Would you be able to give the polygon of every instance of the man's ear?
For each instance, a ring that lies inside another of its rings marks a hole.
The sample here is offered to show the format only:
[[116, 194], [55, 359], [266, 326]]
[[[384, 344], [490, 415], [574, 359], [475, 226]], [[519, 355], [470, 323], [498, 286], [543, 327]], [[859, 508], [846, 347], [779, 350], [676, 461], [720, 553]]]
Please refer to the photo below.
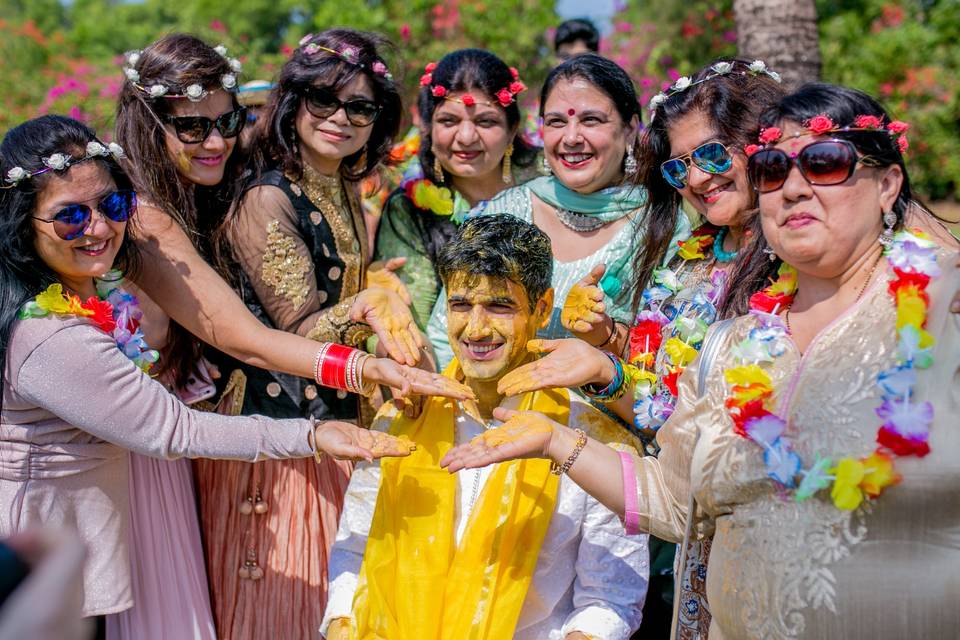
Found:
[[555, 294], [553, 288], [549, 288], [540, 298], [537, 303], [535, 311], [540, 318], [539, 320], [540, 328], [545, 328], [549, 323], [552, 316], [553, 303]]

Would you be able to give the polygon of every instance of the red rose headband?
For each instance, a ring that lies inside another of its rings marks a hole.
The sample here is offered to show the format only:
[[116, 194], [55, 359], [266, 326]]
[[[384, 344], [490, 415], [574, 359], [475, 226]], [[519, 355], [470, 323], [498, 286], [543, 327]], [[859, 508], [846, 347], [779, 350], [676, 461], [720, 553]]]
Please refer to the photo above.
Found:
[[[494, 107], [494, 103], [477, 100], [471, 93], [464, 93], [458, 98], [449, 97], [449, 88], [441, 84], [434, 84], [432, 74], [438, 63], [430, 62], [425, 67], [425, 73], [420, 78], [420, 87], [429, 87], [432, 96], [436, 98], [461, 103], [468, 107], [478, 104], [483, 104]], [[513, 80], [508, 86], [501, 89], [495, 93], [496, 103], [505, 109], [516, 100], [516, 96], [528, 88], [519, 79], [519, 73], [515, 67], [509, 67]]]
[[[885, 133], [892, 137], [896, 137], [896, 143], [901, 154], [907, 151], [909, 143], [905, 134], [909, 127], [908, 123], [900, 121], [892, 121], [884, 126], [882, 118], [877, 116], [869, 115], [860, 115], [855, 118], [852, 125], [840, 127], [828, 116], [824, 114], [820, 114], [801, 124], [805, 131], [795, 133], [789, 137], [797, 138], [803, 136], [858, 131], [873, 131]], [[745, 155], [750, 156], [766, 146], [774, 144], [783, 138], [782, 130], [778, 127], [768, 127], [761, 129], [759, 137], [759, 145], [754, 144], [748, 145], [744, 148]]]

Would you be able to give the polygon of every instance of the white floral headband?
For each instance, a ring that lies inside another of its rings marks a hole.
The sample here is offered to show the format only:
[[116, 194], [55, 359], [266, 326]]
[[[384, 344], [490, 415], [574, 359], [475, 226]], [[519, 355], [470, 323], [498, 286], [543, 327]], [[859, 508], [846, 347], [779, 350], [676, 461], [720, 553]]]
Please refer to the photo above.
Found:
[[15, 187], [24, 180], [52, 171], [63, 171], [74, 165], [93, 159], [101, 157], [113, 156], [116, 161], [126, 157], [123, 148], [117, 143], [105, 144], [99, 141], [95, 140], [87, 143], [84, 156], [74, 157], [64, 153], [55, 153], [50, 156], [41, 159], [43, 167], [33, 171], [28, 171], [18, 166], [14, 167], [7, 171], [4, 179], [7, 184], [1, 188], [7, 189]]
[[[173, 99], [186, 98], [193, 102], [198, 102], [204, 99], [210, 92], [201, 85], [196, 83], [188, 86], [180, 93], [173, 92], [172, 87], [159, 83], [144, 85], [140, 84], [141, 78], [135, 67], [141, 58], [142, 51], [134, 51], [125, 53], [125, 64], [123, 70], [126, 77], [135, 88], [154, 99], [161, 98]], [[242, 70], [242, 64], [238, 59], [227, 57], [227, 48], [223, 45], [219, 45], [213, 49], [228, 62], [231, 72], [221, 75], [220, 79], [221, 87], [226, 91], [235, 91], [237, 87], [237, 76]]]
[[[713, 72], [696, 81], [692, 81], [690, 77], [685, 76], [678, 78], [666, 92], [660, 92], [649, 101], [649, 109], [654, 112], [671, 97], [683, 92], [687, 89], [718, 77], [729, 75], [734, 71], [735, 62], [718, 62], [710, 67]], [[778, 83], [782, 82], [780, 74], [768, 68], [765, 62], [761, 60], [753, 60], [741, 74], [750, 74], [755, 76], [765, 74]]]

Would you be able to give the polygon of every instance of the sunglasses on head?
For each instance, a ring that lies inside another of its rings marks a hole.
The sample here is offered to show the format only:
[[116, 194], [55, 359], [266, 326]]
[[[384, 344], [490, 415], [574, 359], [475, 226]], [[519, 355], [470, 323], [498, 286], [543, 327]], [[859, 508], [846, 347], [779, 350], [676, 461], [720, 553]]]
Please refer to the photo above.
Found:
[[[63, 240], [73, 240], [82, 236], [88, 230], [92, 217], [92, 211], [89, 206], [82, 204], [70, 204], [59, 210], [51, 219], [47, 219], [34, 216], [36, 220], [53, 225], [54, 232]], [[137, 206], [136, 193], [132, 190], [118, 190], [107, 195], [97, 204], [97, 209], [107, 218], [115, 222], [123, 222], [128, 220], [136, 210]]]
[[702, 144], [687, 154], [667, 160], [661, 164], [661, 173], [668, 184], [677, 189], [681, 189], [686, 186], [689, 173], [689, 168], [691, 163], [707, 173], [714, 174], [721, 174], [727, 172], [732, 167], [732, 156], [722, 143], [713, 141]]
[[748, 174], [751, 183], [758, 192], [763, 193], [771, 192], [781, 189], [795, 163], [804, 179], [811, 185], [822, 186], [838, 185], [848, 180], [853, 174], [858, 162], [868, 166], [878, 166], [873, 158], [859, 155], [853, 143], [845, 140], [820, 140], [807, 145], [795, 154], [789, 154], [782, 149], [774, 148], [762, 149], [750, 156], [748, 163]]
[[304, 90], [304, 98], [307, 111], [312, 115], [318, 118], [330, 118], [342, 107], [349, 122], [354, 126], [363, 127], [371, 125], [377, 118], [381, 110], [381, 106], [372, 101], [364, 99], [357, 99], [342, 101], [327, 89], [310, 86]]
[[187, 144], [198, 144], [203, 142], [208, 138], [214, 127], [218, 130], [223, 138], [228, 139], [233, 138], [239, 135], [247, 121], [247, 107], [241, 107], [232, 111], [222, 114], [215, 119], [199, 116], [175, 116], [167, 115], [161, 116], [162, 120], [172, 125], [179, 140]]

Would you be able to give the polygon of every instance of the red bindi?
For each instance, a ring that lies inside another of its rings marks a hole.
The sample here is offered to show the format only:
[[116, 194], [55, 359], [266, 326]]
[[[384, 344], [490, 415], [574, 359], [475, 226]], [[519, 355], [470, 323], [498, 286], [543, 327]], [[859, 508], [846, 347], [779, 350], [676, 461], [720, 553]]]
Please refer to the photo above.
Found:
[[576, 113], [575, 109], [571, 108], [569, 108], [567, 112], [568, 116], [574, 116]]

